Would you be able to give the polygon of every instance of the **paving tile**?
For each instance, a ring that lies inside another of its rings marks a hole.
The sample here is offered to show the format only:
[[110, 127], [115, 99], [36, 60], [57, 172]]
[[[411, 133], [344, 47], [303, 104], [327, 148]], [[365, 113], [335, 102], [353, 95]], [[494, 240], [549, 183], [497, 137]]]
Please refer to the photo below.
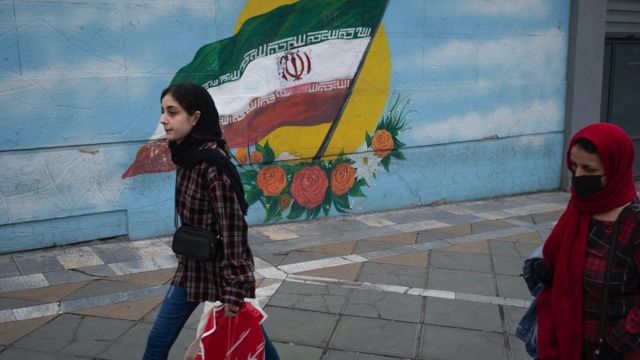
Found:
[[33, 306], [42, 304], [45, 302], [41, 301], [30, 300], [10, 298], [0, 297], [0, 310], [13, 309]]
[[523, 278], [519, 276], [496, 275], [496, 279], [498, 287], [498, 291], [500, 296], [510, 298], [528, 300], [532, 300], [532, 296], [531, 296]]
[[274, 266], [279, 266], [285, 258], [286, 258], [287, 254], [264, 254], [260, 255], [260, 258], [266, 261], [270, 264]]
[[78, 290], [64, 297], [63, 300], [70, 300], [96, 296], [101, 295], [110, 294], [132, 290], [145, 288], [147, 286], [140, 284], [136, 284], [121, 282], [106, 280], [94, 280]]
[[57, 352], [63, 348], [74, 339], [75, 333], [83, 319], [81, 316], [64, 314], [57, 317], [39, 328], [27, 336], [26, 336], [12, 345], [19, 348], [38, 351]]
[[534, 231], [505, 237], [495, 238], [495, 240], [507, 241], [510, 242], [519, 243], [542, 244], [542, 241], [538, 233]]
[[436, 252], [442, 251], [447, 252], [459, 252], [468, 253], [485, 254], [489, 254], [489, 246], [487, 241], [481, 240], [482, 241], [477, 241], [466, 244], [461, 244], [453, 245], [433, 250]]
[[493, 257], [494, 267], [497, 274], [518, 276], [522, 273], [522, 269], [525, 261], [521, 258], [517, 257], [494, 255]]
[[25, 320], [8, 322], [0, 324], [0, 345], [10, 345], [24, 336], [29, 334], [48, 322], [49, 321], [55, 318], [55, 316], [46, 316], [48, 317], [43, 317]]
[[71, 359], [75, 360], [84, 359], [91, 359], [87, 357], [71, 357], [67, 354], [56, 354], [49, 352], [41, 352], [29, 350], [13, 348], [10, 348], [0, 354], [0, 360], [13, 360], [17, 359], [40, 360], [67, 360]]
[[7, 277], [12, 277], [21, 275], [21, 274], [12, 258], [7, 256], [1, 259], [0, 260], [0, 277], [4, 278]]
[[46, 278], [40, 273], [33, 274], [13, 277], [0, 278], [0, 292], [17, 291], [48, 286], [50, 285]]
[[91, 266], [81, 267], [70, 269], [71, 271], [75, 271], [92, 276], [99, 277], [104, 277], [115, 276], [116, 272], [112, 268], [110, 265], [104, 264], [97, 265]]
[[474, 272], [458, 270], [454, 270], [431, 268], [429, 272], [428, 288], [438, 290], [446, 290], [465, 293], [476, 294], [491, 296], [495, 296], [495, 282], [492, 274]]
[[[99, 356], [100, 359], [116, 360], [138, 360], [142, 358], [149, 333], [151, 328], [151, 324], [142, 323], [138, 323], [131, 328], [122, 336], [108, 346], [106, 350], [102, 352]], [[177, 346], [173, 345], [175, 349], [171, 350], [176, 350]], [[184, 349], [182, 354], [184, 356]]]
[[500, 317], [499, 308], [497, 305], [455, 300], [432, 298], [426, 298], [424, 322], [429, 324], [494, 332], [502, 332], [502, 322]]
[[39, 273], [44, 273], [65, 270], [64, 266], [59, 262], [55, 254], [51, 253], [41, 253], [36, 255], [26, 255], [21, 254], [17, 255], [13, 255], [13, 258], [17, 267], [23, 275]]
[[376, 355], [360, 353], [343, 351], [337, 350], [329, 350], [326, 359], [329, 360], [391, 360], [396, 359], [400, 360], [402, 358], [390, 357], [384, 356], [384, 357]]
[[272, 342], [277, 351], [280, 359], [291, 359], [320, 360], [322, 356], [323, 350], [322, 348], [301, 345], [288, 343]]
[[268, 226], [257, 228], [255, 228], [256, 231], [274, 241], [295, 239], [300, 237], [300, 236], [281, 225], [271, 225], [273, 226]]
[[337, 327], [335, 336], [330, 346], [332, 348], [360, 352], [366, 352], [384, 355], [413, 358], [416, 345], [416, 338], [421, 325], [394, 321], [347, 316], [343, 316], [340, 320]]
[[356, 289], [350, 294], [344, 313], [348, 315], [411, 322], [420, 322], [421, 313], [423, 302], [423, 297], [371, 290], [360, 290]]
[[507, 219], [504, 220], [515, 220], [531, 224], [535, 224], [533, 219], [531, 215], [522, 215], [524, 216], [519, 216], [511, 217]]
[[515, 245], [516, 249], [520, 256], [526, 258], [530, 256], [536, 249], [542, 245], [543, 244], [534, 244], [520, 243], [516, 243]]
[[430, 264], [431, 268], [443, 268], [457, 270], [463, 270], [483, 272], [492, 272], [490, 255], [470, 253], [448, 252], [432, 252], [430, 260]]
[[162, 285], [173, 279], [176, 271], [173, 267], [168, 269], [165, 269], [131, 274], [127, 275], [115, 276], [109, 278], [109, 280], [116, 281], [135, 283], [139, 284], [156, 285]]
[[390, 228], [404, 232], [414, 232], [432, 229], [443, 228], [451, 226], [452, 225], [440, 221], [434, 220], [422, 220], [424, 221], [413, 222], [395, 225]]
[[388, 264], [401, 265], [426, 268], [428, 265], [428, 260], [429, 256], [427, 251], [417, 251], [417, 252], [380, 258], [376, 259], [372, 259], [371, 262], [377, 263]]
[[493, 360], [505, 358], [505, 347], [503, 335], [477, 331], [436, 326], [426, 325], [423, 330], [422, 349], [420, 359], [474, 360]]
[[471, 234], [475, 234], [487, 232], [492, 232], [506, 229], [511, 228], [516, 226], [503, 221], [497, 220], [488, 220], [486, 221], [477, 222], [471, 224]]
[[56, 302], [73, 292], [87, 284], [87, 282], [78, 282], [59, 285], [13, 292], [0, 293], [1, 296], [6, 297], [21, 299], [34, 300], [46, 302]]
[[53, 286], [63, 284], [75, 282], [83, 282], [93, 280], [96, 278], [76, 271], [68, 270], [61, 270], [63, 271], [48, 272], [43, 274], [49, 284]]
[[425, 269], [416, 267], [388, 264], [381, 264], [370, 262], [365, 262], [362, 266], [360, 273], [357, 278], [358, 281], [378, 284], [397, 285], [411, 287], [418, 287], [423, 288], [426, 286], [427, 272]]
[[404, 245], [410, 245], [415, 244], [417, 234], [413, 232], [411, 233], [404, 233], [395, 235], [376, 237], [358, 241], [353, 253], [358, 254], [379, 250], [388, 249]]
[[462, 224], [464, 225], [459, 225], [437, 229], [419, 231], [417, 241], [418, 243], [436, 241], [446, 239], [454, 238], [471, 234], [471, 224]]
[[312, 252], [296, 251], [292, 251], [280, 262], [279, 266], [288, 265], [292, 264], [305, 262], [333, 257], [336, 255], [322, 253]]
[[95, 254], [106, 264], [122, 262], [141, 260], [141, 258], [132, 247], [128, 246], [128, 244], [119, 243], [117, 244], [108, 244], [97, 246], [92, 248]]
[[520, 254], [515, 246], [515, 243], [509, 241], [489, 240], [489, 247], [492, 255], [507, 256], [522, 258]]
[[150, 259], [163, 257], [170, 256], [174, 255], [173, 251], [170, 246], [165, 243], [161, 241], [153, 240], [144, 240], [140, 241], [133, 241], [128, 244], [135, 252], [141, 259]]
[[531, 360], [531, 356], [528, 355], [526, 351], [524, 342], [514, 336], [509, 336], [509, 341], [514, 360]]
[[362, 263], [354, 263], [352, 264], [342, 265], [330, 267], [314, 270], [297, 273], [297, 275], [329, 278], [342, 280], [353, 281], [357, 278], [361, 270]]
[[104, 306], [82, 310], [77, 310], [73, 312], [76, 314], [105, 318], [128, 320], [139, 320], [161, 303], [164, 297], [160, 296], [152, 298]]
[[103, 261], [95, 254], [91, 248], [87, 247], [73, 247], [69, 248], [63, 249], [61, 254], [57, 257], [59, 262], [67, 269], [73, 269], [77, 268], [93, 266], [98, 265], [102, 265]]
[[276, 306], [294, 309], [318, 311], [332, 313], [340, 313], [347, 299], [349, 293], [349, 289], [326, 285], [308, 284], [299, 282], [285, 281], [269, 301], [269, 306]]
[[109, 346], [109, 342], [105, 341], [97, 340], [75, 340], [70, 342], [59, 351], [60, 354], [65, 354], [68, 356], [80, 356], [89, 358], [93, 358], [97, 355], [103, 351]]
[[375, 215], [369, 214], [365, 214], [367, 215], [362, 215], [355, 217], [356, 220], [361, 222], [364, 224], [375, 227], [386, 226], [394, 225], [395, 223], [382, 218]]
[[565, 209], [560, 209], [562, 210], [558, 210], [541, 213], [535, 214], [530, 215], [533, 219], [535, 224], [549, 223], [557, 221], [563, 213], [564, 213]]
[[[264, 325], [269, 336], [272, 341], [288, 342], [305, 345], [319, 346], [323, 347], [327, 345], [332, 332], [338, 320], [338, 315], [315, 312], [267, 306], [265, 310], [269, 317]], [[313, 323], [313, 327], [308, 325]]]
[[504, 306], [505, 321], [507, 326], [507, 330], [510, 335], [514, 335], [517, 328], [518, 324], [524, 315], [527, 310], [526, 308], [515, 307], [509, 306]]
[[335, 256], [343, 256], [352, 254], [357, 243], [357, 241], [349, 241], [347, 242], [338, 243], [336, 244], [324, 245], [312, 247], [300, 249], [300, 251], [316, 252], [320, 253], [331, 254]]

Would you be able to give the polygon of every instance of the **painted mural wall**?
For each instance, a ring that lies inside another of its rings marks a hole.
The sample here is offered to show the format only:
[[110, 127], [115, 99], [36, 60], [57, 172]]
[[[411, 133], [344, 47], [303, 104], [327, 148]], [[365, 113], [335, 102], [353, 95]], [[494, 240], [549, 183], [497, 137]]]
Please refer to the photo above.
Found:
[[172, 82], [194, 81], [208, 88], [221, 112], [221, 124], [239, 167], [250, 206], [248, 221], [253, 224], [333, 216], [552, 189], [559, 186], [562, 154], [569, 1], [535, 0], [298, 0], [107, 1], [96, 5], [62, 1], [0, 1], [0, 183], [0, 253], [123, 235], [136, 239], [170, 234], [173, 229], [173, 168], [159, 121], [159, 92]]

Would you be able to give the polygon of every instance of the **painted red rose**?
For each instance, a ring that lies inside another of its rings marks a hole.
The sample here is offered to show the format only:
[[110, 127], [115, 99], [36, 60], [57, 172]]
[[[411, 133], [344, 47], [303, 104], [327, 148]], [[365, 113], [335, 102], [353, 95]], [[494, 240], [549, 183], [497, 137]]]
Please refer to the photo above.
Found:
[[305, 166], [296, 173], [294, 175], [291, 187], [291, 193], [298, 204], [308, 209], [312, 209], [320, 205], [323, 201], [329, 184], [326, 174], [319, 166]]

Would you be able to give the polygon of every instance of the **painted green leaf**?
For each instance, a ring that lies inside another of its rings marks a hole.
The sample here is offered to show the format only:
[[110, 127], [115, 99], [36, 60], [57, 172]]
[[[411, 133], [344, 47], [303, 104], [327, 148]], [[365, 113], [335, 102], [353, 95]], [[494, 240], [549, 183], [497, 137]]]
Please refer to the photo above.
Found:
[[306, 209], [298, 204], [294, 200], [291, 205], [290, 211], [288, 216], [287, 217], [287, 218], [292, 220], [297, 219], [302, 216], [302, 215]]

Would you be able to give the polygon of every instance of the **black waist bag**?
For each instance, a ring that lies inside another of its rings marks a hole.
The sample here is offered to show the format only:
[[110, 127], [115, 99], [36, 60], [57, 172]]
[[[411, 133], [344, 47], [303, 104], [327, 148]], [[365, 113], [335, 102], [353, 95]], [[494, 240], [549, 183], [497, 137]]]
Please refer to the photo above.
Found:
[[185, 256], [192, 259], [201, 261], [212, 260], [214, 257], [216, 244], [219, 237], [219, 235], [207, 230], [194, 227], [194, 226], [183, 224], [176, 231], [173, 237], [172, 248], [175, 254]]

